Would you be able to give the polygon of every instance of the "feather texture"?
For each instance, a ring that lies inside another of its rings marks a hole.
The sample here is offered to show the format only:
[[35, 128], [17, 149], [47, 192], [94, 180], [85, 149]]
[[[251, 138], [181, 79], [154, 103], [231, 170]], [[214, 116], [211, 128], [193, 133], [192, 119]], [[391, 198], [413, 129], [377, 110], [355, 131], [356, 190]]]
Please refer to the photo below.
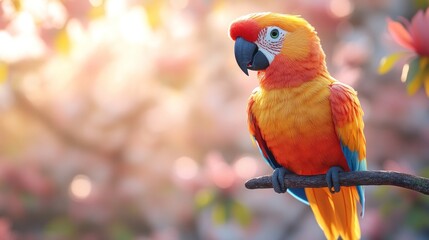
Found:
[[[281, 49], [266, 69], [258, 71], [259, 86], [251, 95], [248, 105], [248, 122], [249, 130], [263, 157], [272, 168], [284, 167], [291, 172], [302, 175], [325, 174], [332, 166], [338, 166], [347, 171], [357, 171], [366, 170], [366, 159], [365, 138], [363, 132], [363, 113], [356, 92], [350, 87], [337, 81], [328, 74], [325, 62], [325, 55], [320, 45], [320, 41], [313, 27], [304, 19], [296, 16], [270, 13], [255, 13], [240, 18], [231, 25], [230, 34], [233, 39], [240, 37], [251, 42], [260, 40], [255, 36], [265, 32], [268, 27], [278, 27], [287, 32]], [[293, 196], [305, 203], [309, 204], [318, 222], [328, 239], [357, 239], [361, 237], [357, 211], [357, 202], [360, 201], [363, 210], [365, 200], [362, 186], [356, 187], [342, 187], [339, 193], [331, 194], [328, 188], [310, 189], [287, 189]]]
[[[330, 98], [333, 120], [343, 153], [346, 159], [348, 165], [351, 171], [363, 171], [367, 169], [366, 160], [366, 142], [363, 131], [364, 127], [363, 116], [363, 112], [357, 97], [357, 93], [349, 86], [336, 81], [330, 86], [331, 92]], [[357, 186], [357, 188], [362, 209], [361, 215], [365, 214], [364, 213], [365, 199], [363, 187]]]
[[[366, 169], [365, 150], [365, 139], [363, 135], [363, 114], [356, 96], [356, 92], [349, 87], [323, 75], [311, 81], [305, 82], [298, 87], [269, 90], [261, 88], [256, 89], [249, 100], [248, 111], [249, 130], [254, 137], [262, 154], [269, 164], [274, 168], [282, 166], [294, 173], [305, 175], [324, 174], [333, 166], [340, 166], [346, 171], [357, 171]], [[365, 201], [362, 187], [342, 187], [340, 193], [331, 194], [327, 188], [315, 189], [288, 189], [290, 193], [296, 198], [310, 205], [320, 226], [328, 239], [336, 239], [339, 235], [346, 239], [359, 239], [360, 233], [356, 201], [360, 201], [362, 208], [362, 214]]]
[[[272, 90], [257, 89], [252, 96], [249, 102], [249, 129], [252, 135], [256, 136], [256, 140], [262, 149], [262, 152], [270, 152], [273, 156], [268, 159], [275, 159], [276, 163], [297, 174], [306, 175], [321, 174], [326, 173], [331, 166], [341, 166], [344, 170], [349, 170], [348, 166], [341, 148], [339, 140], [336, 134], [331, 112], [329, 99], [330, 91], [329, 86], [334, 80], [321, 77], [317, 81], [307, 82], [298, 87]], [[254, 131], [259, 128], [260, 134]], [[317, 160], [314, 159], [317, 153]]]
[[313, 212], [318, 223], [323, 230], [327, 239], [332, 239], [337, 240], [339, 235], [344, 239], [359, 239], [361, 235], [358, 218], [356, 213], [357, 209], [356, 203], [358, 195], [355, 187], [342, 187], [340, 193], [331, 194], [328, 188], [310, 188], [304, 189]]

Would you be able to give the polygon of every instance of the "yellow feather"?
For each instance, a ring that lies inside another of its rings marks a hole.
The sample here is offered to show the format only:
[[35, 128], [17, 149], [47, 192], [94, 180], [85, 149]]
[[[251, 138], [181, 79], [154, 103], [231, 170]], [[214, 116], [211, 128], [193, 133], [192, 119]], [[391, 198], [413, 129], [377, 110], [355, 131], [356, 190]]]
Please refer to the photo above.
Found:
[[283, 49], [282, 47], [281, 53], [291, 59], [298, 60], [305, 59], [308, 55], [311, 50], [309, 47], [309, 43], [313, 42], [319, 44], [320, 41], [317, 35], [313, 26], [304, 19], [299, 16], [293, 15], [266, 12], [262, 13], [255, 13], [244, 16], [243, 19], [252, 19], [256, 20], [261, 27], [275, 26], [279, 27], [288, 32], [287, 36], [283, 44]]
[[264, 13], [255, 13], [244, 16], [243, 15], [243, 19], [247, 19], [249, 18], [257, 20], [261, 25], [262, 27], [271, 26], [275, 25], [285, 30], [290, 32], [296, 30], [296, 29], [301, 27], [305, 27], [313, 31], [314, 27], [311, 25], [304, 19], [299, 16], [295, 15], [282, 14], [276, 13], [266, 12], [262, 12]]
[[361, 131], [357, 131], [360, 129], [363, 129], [363, 125], [364, 125], [363, 121], [356, 118], [355, 121], [348, 123], [341, 127], [337, 129], [341, 138], [344, 142], [347, 147], [352, 151], [357, 151], [359, 160], [365, 159], [366, 157], [366, 142], [364, 137]]
[[309, 188], [305, 189], [306, 195], [317, 222], [323, 230], [326, 238], [329, 239], [338, 239], [339, 236], [345, 240], [359, 239], [361, 235], [360, 232], [360, 228], [358, 218], [357, 207], [358, 195], [355, 187], [341, 187], [341, 191], [334, 194], [330, 193], [328, 188]]
[[338, 239], [339, 233], [336, 227], [334, 221], [336, 220], [335, 216], [330, 213], [334, 212], [332, 201], [326, 193], [330, 191], [326, 188], [322, 188], [318, 189], [314, 188], [306, 188], [305, 191], [309, 203], [317, 222], [324, 232], [326, 239]]

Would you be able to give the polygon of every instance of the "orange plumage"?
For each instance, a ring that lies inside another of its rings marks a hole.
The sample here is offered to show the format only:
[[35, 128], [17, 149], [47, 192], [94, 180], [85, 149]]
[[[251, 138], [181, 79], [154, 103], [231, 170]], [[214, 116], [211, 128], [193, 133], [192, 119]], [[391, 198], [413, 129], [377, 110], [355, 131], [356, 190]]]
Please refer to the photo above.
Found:
[[[236, 42], [235, 54], [239, 65], [246, 74], [248, 69], [258, 70], [259, 88], [255, 89], [249, 100], [248, 109], [248, 119], [249, 129], [266, 161], [274, 168], [283, 168], [294, 173], [304, 175], [325, 174], [333, 167], [339, 167], [345, 171], [358, 171], [366, 169], [365, 139], [363, 133], [362, 111], [355, 91], [350, 87], [337, 81], [330, 76], [326, 68], [325, 57], [318, 37], [312, 26], [301, 17], [271, 13], [256, 13], [239, 18], [231, 25], [230, 34]], [[357, 210], [357, 201], [364, 205], [363, 188], [359, 187], [342, 187], [339, 193], [331, 193], [328, 188], [310, 189], [288, 189], [290, 193], [300, 200], [309, 204], [318, 222], [328, 239], [336, 239], [340, 236], [344, 239], [360, 239], [360, 231]]]

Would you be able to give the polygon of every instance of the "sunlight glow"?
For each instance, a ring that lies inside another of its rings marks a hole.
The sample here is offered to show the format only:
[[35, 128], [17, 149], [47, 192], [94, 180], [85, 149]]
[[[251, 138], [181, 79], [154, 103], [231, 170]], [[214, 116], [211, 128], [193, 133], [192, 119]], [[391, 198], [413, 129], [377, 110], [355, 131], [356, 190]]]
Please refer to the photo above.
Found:
[[107, 0], [106, 5], [106, 15], [109, 17], [117, 16], [122, 14], [126, 11], [127, 7], [126, 8], [127, 1], [119, 0]]
[[194, 29], [194, 24], [190, 18], [185, 15], [184, 15], [179, 12], [177, 12], [168, 17], [171, 19], [168, 23], [168, 28], [173, 38], [178, 39], [182, 39], [188, 37], [193, 33]]
[[170, 3], [172, 7], [179, 10], [183, 9], [188, 5], [189, 1], [190, 0], [170, 0]]
[[130, 9], [128, 13], [120, 19], [120, 30], [121, 34], [124, 38], [126, 40], [132, 43], [136, 43], [143, 42], [150, 40], [151, 33], [150, 32], [150, 27], [147, 21], [146, 11], [141, 7], [135, 7]]
[[48, 15], [45, 17], [49, 19], [50, 20], [46, 22], [48, 22], [50, 26], [59, 29], [63, 27], [67, 20], [67, 11], [65, 7], [60, 3], [55, 1], [50, 1], [47, 6], [45, 15]]
[[89, 0], [90, 4], [94, 7], [96, 7], [101, 6], [101, 5], [103, 2], [103, 0]]
[[348, 16], [349, 15], [350, 15], [353, 10], [354, 7], [351, 1], [349, 0], [331, 0], [329, 6], [331, 12], [334, 16], [339, 18]]
[[0, 59], [7, 62], [15, 62], [25, 58], [38, 58], [44, 53], [45, 49], [45, 45], [37, 34], [36, 26], [31, 15], [28, 13], [23, 12], [18, 14], [13, 22], [9, 25], [9, 29], [13, 30], [13, 32], [0, 30]]
[[235, 162], [233, 166], [234, 170], [238, 176], [244, 179], [247, 179], [252, 177], [256, 174], [257, 168], [257, 164], [254, 158], [250, 157], [242, 157]]
[[89, 177], [85, 175], [76, 175], [73, 179], [70, 185], [70, 192], [73, 198], [77, 200], [82, 200], [86, 198], [90, 195], [92, 189], [92, 185], [91, 181]]

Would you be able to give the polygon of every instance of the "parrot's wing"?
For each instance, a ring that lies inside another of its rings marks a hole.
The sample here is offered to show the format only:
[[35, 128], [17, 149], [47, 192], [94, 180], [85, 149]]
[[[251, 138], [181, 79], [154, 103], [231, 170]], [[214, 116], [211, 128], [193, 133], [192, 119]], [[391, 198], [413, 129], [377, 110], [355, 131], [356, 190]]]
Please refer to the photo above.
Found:
[[277, 163], [271, 151], [268, 147], [266, 142], [263, 137], [259, 127], [256, 119], [252, 111], [252, 107], [254, 103], [253, 94], [249, 99], [247, 112], [248, 114], [248, 123], [249, 131], [252, 136], [253, 140], [256, 144], [260, 152], [264, 159], [273, 169], [281, 167], [281, 165]]
[[[252, 139], [257, 146], [261, 154], [266, 162], [274, 169], [282, 167], [275, 159], [274, 155], [272, 153], [263, 137], [260, 129], [256, 119], [252, 111], [252, 107], [254, 103], [253, 95], [249, 98], [247, 113], [248, 111], [248, 125], [251, 136], [252, 134]], [[302, 202], [308, 205], [309, 204], [306, 196], [304, 188], [288, 188], [287, 190], [289, 194], [290, 194], [297, 199]]]
[[[330, 85], [331, 93], [329, 100], [331, 105], [333, 120], [337, 134], [339, 138], [342, 150], [347, 161], [348, 166], [351, 171], [363, 171], [367, 169], [366, 160], [366, 143], [363, 131], [364, 124], [363, 119], [363, 112], [357, 97], [357, 93], [350, 87], [339, 82], [335, 82]], [[359, 196], [363, 214], [364, 210], [365, 200], [364, 192], [362, 186], [357, 186]]]

